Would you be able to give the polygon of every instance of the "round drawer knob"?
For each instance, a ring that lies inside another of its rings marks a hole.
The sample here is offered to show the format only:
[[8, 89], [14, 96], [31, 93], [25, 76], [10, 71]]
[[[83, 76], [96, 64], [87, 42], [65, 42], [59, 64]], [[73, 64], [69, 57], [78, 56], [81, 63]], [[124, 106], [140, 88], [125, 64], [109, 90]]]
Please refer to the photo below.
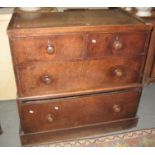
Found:
[[119, 111], [120, 113], [121, 109], [119, 105], [115, 104], [114, 106], [113, 104], [113, 111], [118, 113]]
[[51, 123], [53, 122], [53, 118], [51, 114], [50, 113], [47, 117], [48, 122]]
[[52, 45], [48, 45], [47, 52], [49, 54], [53, 54], [54, 52], [54, 47]]
[[116, 40], [115, 42], [114, 40], [113, 46], [115, 50], [120, 50], [123, 46], [123, 45], [120, 41]]
[[117, 77], [121, 77], [123, 74], [122, 70], [120, 69], [116, 69], [115, 68], [114, 73]]
[[50, 76], [46, 75], [42, 77], [42, 81], [47, 84], [50, 84], [52, 82], [52, 78]]

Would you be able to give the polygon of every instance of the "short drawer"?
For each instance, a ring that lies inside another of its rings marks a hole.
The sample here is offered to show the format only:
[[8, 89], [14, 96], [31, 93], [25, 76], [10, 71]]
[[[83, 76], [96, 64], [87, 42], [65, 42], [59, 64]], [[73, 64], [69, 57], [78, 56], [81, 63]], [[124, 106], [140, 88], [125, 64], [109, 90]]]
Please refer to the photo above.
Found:
[[37, 63], [21, 66], [18, 69], [18, 75], [19, 81], [18, 79], [19, 90], [18, 95], [21, 97], [35, 96], [42, 95], [53, 95], [51, 96], [67, 93], [69, 94], [72, 93], [97, 90], [107, 89], [111, 88], [120, 87], [141, 82], [142, 74], [142, 67], [143, 57], [128, 58], [114, 57], [109, 57], [104, 59], [94, 60], [90, 60], [69, 62], [65, 62]]
[[145, 47], [146, 33], [142, 32], [129, 33], [125, 32], [127, 33], [110, 33], [112, 34], [106, 33], [96, 33], [88, 34], [87, 39], [87, 56], [90, 57], [98, 57], [112, 55], [122, 55], [126, 56], [137, 55], [141, 55], [145, 54], [144, 47]]
[[83, 96], [79, 97], [68, 98], [62, 99], [35, 101], [27, 102], [20, 105], [20, 109], [22, 129], [25, 133], [38, 132], [50, 130], [54, 130], [61, 129], [76, 127], [93, 124], [94, 123], [100, 123], [104, 122], [111, 121], [133, 117], [136, 115], [137, 108], [139, 101], [141, 93], [141, 89], [134, 89], [129, 91], [101, 94]]
[[13, 40], [11, 40], [12, 51], [15, 59], [15, 62], [18, 64], [22, 63], [26, 63], [34, 61], [52, 61], [70, 59], [78, 59], [83, 57], [84, 53], [84, 44], [83, 35], [77, 34], [68, 34], [66, 35], [59, 35], [44, 37], [33, 37], [21, 38], [17, 38]]

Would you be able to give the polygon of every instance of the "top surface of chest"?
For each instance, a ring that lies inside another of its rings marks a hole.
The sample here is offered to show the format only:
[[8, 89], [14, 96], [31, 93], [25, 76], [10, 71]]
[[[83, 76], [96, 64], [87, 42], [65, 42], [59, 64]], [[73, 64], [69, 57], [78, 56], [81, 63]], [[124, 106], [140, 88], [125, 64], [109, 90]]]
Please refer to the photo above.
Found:
[[57, 12], [49, 13], [51, 12], [37, 13], [39, 12], [35, 13], [16, 13], [16, 17], [13, 24], [12, 24], [11, 28], [16, 28], [17, 25], [20, 25], [20, 28], [30, 28], [49, 27], [59, 27], [74, 26], [93, 25], [109, 25], [136, 24], [141, 24], [143, 23], [137, 20], [137, 19], [130, 16], [122, 11], [118, 9], [114, 9], [110, 10], [96, 10], [88, 11], [90, 10], [84, 11], [75, 11], [61, 12]]
[[18, 35], [21, 36], [23, 35], [28, 36], [42, 35], [46, 35], [50, 33], [81, 32], [88, 31], [86, 32], [93, 31], [110, 31], [115, 30], [126, 31], [130, 29], [146, 30], [147, 29], [147, 25], [141, 21], [120, 9], [108, 9], [106, 10], [96, 10], [78, 11], [56, 12], [31, 13], [14, 13], [11, 21], [8, 27], [8, 34], [10, 34], [17, 37]]

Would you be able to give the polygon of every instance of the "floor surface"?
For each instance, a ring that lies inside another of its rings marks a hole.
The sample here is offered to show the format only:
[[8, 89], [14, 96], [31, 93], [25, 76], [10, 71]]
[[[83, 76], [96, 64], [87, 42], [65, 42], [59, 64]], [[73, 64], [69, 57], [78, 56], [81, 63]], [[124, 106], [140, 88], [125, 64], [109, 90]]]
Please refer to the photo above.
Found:
[[[19, 118], [16, 103], [16, 101], [1, 101], [0, 104], [0, 123], [4, 134], [0, 135], [0, 144], [1, 148], [3, 145], [4, 147], [11, 146], [9, 147], [21, 146], [19, 136]], [[139, 118], [138, 124], [136, 128], [134, 128], [130, 129], [129, 131], [133, 130], [151, 128], [155, 128], [155, 84], [150, 84], [150, 85], [145, 87], [143, 91], [139, 106], [138, 114]], [[124, 130], [120, 132], [122, 133], [128, 131], [128, 130]]]

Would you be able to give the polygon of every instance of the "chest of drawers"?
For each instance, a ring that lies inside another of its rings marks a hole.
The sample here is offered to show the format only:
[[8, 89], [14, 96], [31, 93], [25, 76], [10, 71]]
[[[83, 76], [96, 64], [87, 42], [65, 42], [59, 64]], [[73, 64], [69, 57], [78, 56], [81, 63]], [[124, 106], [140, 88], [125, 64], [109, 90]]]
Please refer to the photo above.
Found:
[[25, 145], [50, 141], [56, 141], [75, 138], [88, 137], [107, 132], [128, 128], [136, 125], [137, 119], [136, 113], [137, 111], [142, 89], [142, 82], [144, 74], [148, 43], [150, 36], [151, 25], [145, 24], [139, 20], [123, 11], [118, 9], [111, 10], [75, 11], [49, 13], [14, 13], [12, 18], [8, 27], [8, 33], [17, 87], [18, 89], [17, 96], [17, 100], [20, 118], [21, 129], [20, 134], [22, 144]]

